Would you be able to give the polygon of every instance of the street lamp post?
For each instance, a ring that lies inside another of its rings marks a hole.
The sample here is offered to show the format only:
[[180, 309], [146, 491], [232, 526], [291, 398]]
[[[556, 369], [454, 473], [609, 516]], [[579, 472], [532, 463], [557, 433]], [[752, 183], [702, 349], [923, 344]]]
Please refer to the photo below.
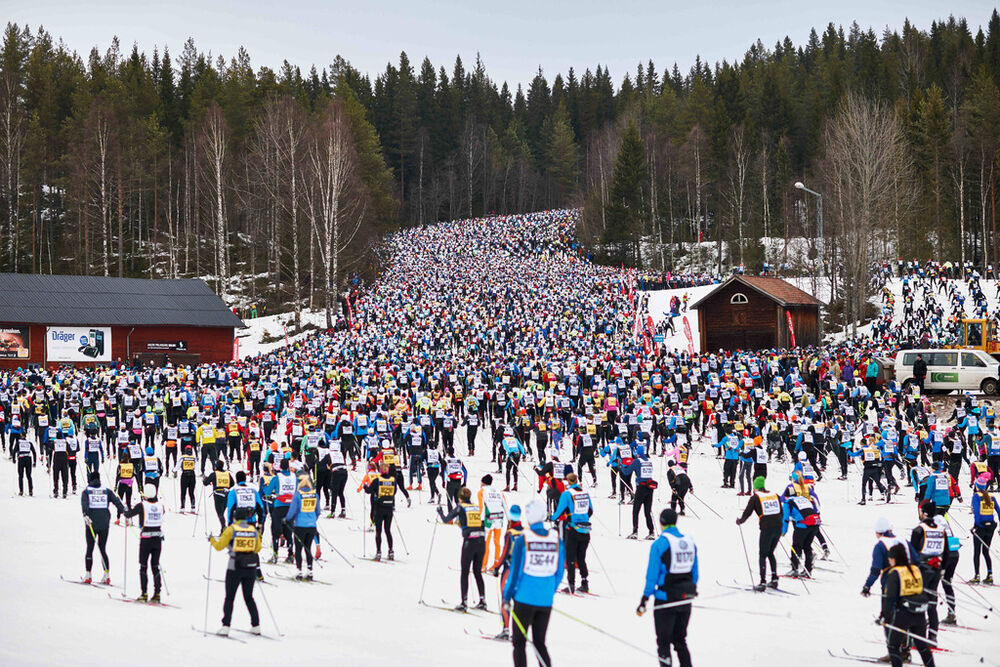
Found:
[[[823, 238], [823, 217], [822, 196], [820, 193], [806, 187], [803, 182], [799, 181], [794, 184], [795, 188], [813, 195], [817, 198], [817, 235], [820, 243], [825, 249], [825, 244]], [[820, 312], [818, 327], [818, 337], [821, 344], [822, 342], [823, 329], [822, 322], [822, 313]], [[817, 287], [819, 279], [819, 268], [816, 269]], [[820, 265], [823, 265], [821, 260]]]

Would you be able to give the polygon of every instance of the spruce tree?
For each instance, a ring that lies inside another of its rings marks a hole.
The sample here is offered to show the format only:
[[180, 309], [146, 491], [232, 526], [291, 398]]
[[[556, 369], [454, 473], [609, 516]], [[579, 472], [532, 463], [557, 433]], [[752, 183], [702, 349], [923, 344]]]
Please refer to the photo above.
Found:
[[602, 242], [613, 249], [616, 262], [634, 266], [641, 266], [641, 258], [640, 247], [644, 214], [643, 191], [647, 178], [645, 157], [642, 143], [635, 123], [630, 121], [625, 130], [614, 168], [612, 185], [606, 212], [607, 225]]

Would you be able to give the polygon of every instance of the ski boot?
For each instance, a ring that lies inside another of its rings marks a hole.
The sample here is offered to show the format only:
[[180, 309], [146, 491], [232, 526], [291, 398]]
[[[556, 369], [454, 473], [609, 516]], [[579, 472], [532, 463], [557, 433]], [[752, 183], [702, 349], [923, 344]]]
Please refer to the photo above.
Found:
[[980, 578], [978, 574], [977, 574], [967, 582], [970, 584], [980, 584], [981, 582]]
[[261, 635], [261, 629], [259, 625], [253, 625], [250, 630], [250, 634], [257, 635]]
[[307, 581], [312, 581], [313, 579], [313, 571], [311, 567], [310, 566], [303, 578]]
[[829, 560], [830, 556], [830, 553], [829, 548], [827, 545], [823, 545], [823, 554], [821, 558], [821, 560]]
[[865, 498], [862, 498], [857, 504], [862, 506], [867, 504]]
[[650, 541], [654, 541], [657, 537], [654, 532], [650, 532], [646, 537], [645, 540]]
[[230, 630], [229, 626], [224, 625], [219, 628], [219, 629], [216, 633], [217, 635], [225, 637], [229, 635], [229, 630]]
[[343, 508], [339, 514], [339, 518], [346, 518], [346, 512]]
[[582, 579], [582, 580], [578, 590], [581, 593], [589, 593], [589, 587], [588, 580], [586, 578]]
[[295, 579], [300, 581], [305, 579], [301, 569], [299, 569], [295, 575]]
[[82, 579], [82, 583], [88, 584], [92, 584], [92, 580], [91, 573], [88, 571]]
[[766, 585], [762, 580], [762, 582], [754, 586], [753, 590], [757, 592], [762, 592], [766, 590]]
[[146, 594], [147, 593], [142, 593], [137, 599], [136, 597], [136, 602], [144, 602], [142, 603], [148, 602], [148, 598]]
[[628, 535], [626, 539], [633, 540], [637, 540], [637, 533], [635, 532], [631, 533], [633, 534]]
[[390, 549], [387, 554], [386, 560], [389, 561], [393, 561], [394, 559], [394, 553], [392, 549]]
[[487, 604], [485, 600], [483, 599], [482, 598], [476, 606], [475, 609], [484, 611], [488, 611]]
[[986, 577], [983, 580], [983, 584], [989, 585], [993, 585], [994, 582], [992, 573], [988, 573]]
[[799, 578], [800, 576], [800, 572], [797, 568], [793, 568], [786, 576], [793, 578]]
[[381, 557], [381, 552], [376, 552], [376, 553], [373, 558], [374, 561], [381, 561], [382, 555]]
[[160, 604], [161, 602], [161, 598], [160, 593], [156, 592], [149, 600], [149, 602], [155, 604]]
[[952, 625], [956, 625], [957, 621], [956, 617], [953, 611], [949, 611], [946, 617], [940, 621], [941, 624]]
[[289, 564], [293, 563], [294, 559], [291, 553], [289, 553], [284, 560], [284, 563]]
[[772, 575], [771, 580], [767, 583], [768, 588], [777, 589], [779, 582], [777, 575]]
[[510, 634], [508, 629], [504, 628], [501, 632], [494, 636], [493, 639], [498, 640], [510, 640]]
[[467, 612], [468, 608], [466, 602], [463, 600], [461, 603], [453, 608], [454, 611], [465, 612]]
[[109, 571], [105, 570], [104, 575], [100, 582], [103, 585], [110, 585], [111, 583], [109, 572]]

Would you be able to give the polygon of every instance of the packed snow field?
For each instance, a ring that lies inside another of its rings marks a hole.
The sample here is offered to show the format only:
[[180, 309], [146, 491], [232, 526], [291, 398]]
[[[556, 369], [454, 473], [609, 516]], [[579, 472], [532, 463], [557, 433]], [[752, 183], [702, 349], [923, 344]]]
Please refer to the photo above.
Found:
[[[396, 509], [396, 564], [375, 563], [360, 559], [366, 544], [369, 557], [373, 552], [373, 535], [362, 533], [362, 494], [356, 493], [362, 473], [351, 473], [348, 489], [349, 519], [320, 519], [321, 533], [351, 561], [352, 568], [324, 544], [315, 576], [330, 586], [277, 579], [272, 573], [293, 576], [293, 567], [263, 565], [267, 585], [255, 589], [264, 633], [281, 641], [249, 638], [252, 646], [198, 634], [191, 627], [204, 628], [207, 593], [209, 631], [217, 628], [221, 619], [222, 584], [203, 580], [209, 565], [212, 578], [224, 578], [227, 557], [208, 546], [205, 531], [220, 532], [216, 517], [177, 515], [177, 479], [165, 479], [160, 490], [167, 511], [162, 563], [166, 584], [164, 600], [178, 608], [156, 608], [113, 600], [105, 589], [62, 582], [83, 574], [84, 532], [78, 495], [52, 500], [43, 468], [35, 470], [35, 497], [16, 497], [14, 466], [5, 458], [0, 483], [6, 529], [0, 565], [0, 593], [9, 603], [0, 635], [0, 662], [9, 665], [130, 665], [137, 657], [125, 654], [122, 637], [142, 633], [142, 663], [156, 665], [250, 659], [255, 663], [309, 661], [321, 656], [352, 665], [465, 664], [510, 665], [510, 645], [482, 639], [479, 632], [496, 633], [502, 628], [498, 615], [479, 612], [463, 615], [419, 605], [422, 576], [428, 568], [424, 599], [431, 604], [458, 603], [460, 538], [456, 526], [433, 525], [437, 504], [428, 504], [428, 491], [413, 491], [413, 507]], [[737, 655], [741, 663], [792, 666], [829, 663], [828, 650], [884, 655], [881, 629], [873, 623], [879, 600], [859, 596], [870, 565], [875, 519], [885, 515], [903, 536], [917, 523], [915, 505], [906, 489], [893, 504], [858, 507], [860, 472], [854, 464], [846, 482], [827, 477], [815, 486], [822, 501], [823, 526], [833, 551], [808, 582], [782, 578], [781, 587], [795, 595], [736, 591], [723, 585], [752, 583], [736, 519], [747, 501], [721, 486], [721, 467], [706, 439], [695, 446], [689, 469], [695, 492], [678, 527], [696, 541], [700, 562], [699, 600], [695, 603], [687, 640], [697, 665], [728, 664]], [[650, 542], [623, 539], [631, 530], [631, 506], [608, 499], [609, 472], [601, 463], [596, 490], [584, 476], [595, 510], [589, 565], [591, 590], [601, 597], [556, 596], [555, 609], [575, 617], [553, 614], [548, 641], [553, 664], [656, 664], [652, 614], [637, 619], [635, 609], [642, 591]], [[941, 644], [955, 652], [935, 655], [940, 665], [968, 665], [985, 656], [987, 664], [1000, 664], [1000, 623], [976, 601], [981, 596], [1000, 606], [1000, 590], [959, 586], [959, 621], [978, 630], [943, 630]], [[107, 549], [111, 558], [112, 596], [138, 596], [138, 535], [113, 524]], [[483, 474], [496, 473], [482, 432], [475, 458], [464, 457], [473, 489]], [[535, 474], [522, 465], [521, 493], [504, 493], [507, 504], [524, 503], [534, 496]], [[661, 486], [655, 493], [654, 519], [669, 500], [663, 459], [654, 457]], [[753, 518], [741, 527], [756, 578], [757, 531]], [[788, 480], [789, 464], [771, 463], [768, 488], [781, 491]], [[499, 610], [497, 579], [485, 574], [490, 611]], [[233, 627], [249, 629], [249, 618], [238, 596]], [[967, 529], [972, 524], [966, 504], [953, 511], [953, 521]], [[788, 534], [779, 550], [779, 573], [788, 571]], [[958, 577], [971, 577], [966, 545]], [[630, 647], [576, 621], [587, 622], [635, 646]], [[463, 432], [457, 438], [456, 451], [466, 454]], [[639, 538], [647, 533], [640, 515]], [[478, 599], [473, 582], [469, 601]]]
[[[95, 385], [111, 391], [133, 381], [154, 400], [182, 392], [224, 426], [245, 408], [241, 400], [228, 405], [225, 388], [237, 387], [255, 402], [250, 420], [263, 414], [266, 399], [280, 384], [283, 396], [343, 424], [360, 414], [387, 414], [381, 406], [394, 402], [400, 413], [415, 414], [435, 390], [448, 396], [458, 387], [481, 398], [487, 418], [498, 405], [506, 420], [524, 419], [523, 409], [561, 400], [584, 380], [593, 394], [581, 397], [572, 420], [587, 434], [586, 420], [608, 410], [605, 396], [617, 395], [625, 412], [649, 426], [650, 414], [664, 424], [701, 410], [699, 392], [724, 393], [705, 414], [734, 421], [753, 414], [754, 400], [736, 385], [763, 369], [767, 385], [756, 429], [794, 412], [800, 423], [822, 422], [813, 405], [800, 407], [800, 392], [847, 393], [855, 405], [870, 406], [871, 417], [892, 415], [890, 405], [870, 398], [862, 383], [811, 385], [795, 358], [772, 356], [711, 357], [691, 364], [681, 321], [663, 348], [681, 352], [644, 357], [633, 333], [636, 317], [628, 273], [584, 263], [566, 244], [575, 219], [569, 211], [437, 225], [397, 235], [387, 274], [363, 294], [357, 305], [355, 330], [262, 344], [263, 331], [278, 337], [287, 315], [254, 320], [242, 346], [242, 365], [221, 378], [206, 375], [191, 388], [148, 370], [125, 378], [81, 374], [64, 380], [70, 394]], [[199, 515], [180, 514], [178, 478], [162, 479], [164, 607], [120, 600], [138, 597], [138, 529], [112, 523], [109, 544], [112, 588], [73, 584], [85, 571], [80, 495], [54, 499], [44, 463], [34, 468], [34, 495], [18, 495], [17, 467], [4, 456], [0, 461], [0, 505], [5, 515], [0, 572], [0, 594], [7, 603], [0, 634], [1, 664], [152, 665], [221, 661], [294, 664], [330, 660], [352, 665], [510, 665], [511, 644], [482, 638], [501, 630], [498, 578], [485, 574], [487, 611], [462, 614], [432, 607], [458, 604], [461, 537], [457, 526], [439, 524], [426, 479], [410, 505], [396, 495], [394, 563], [376, 563], [362, 485], [363, 465], [347, 474], [347, 518], [320, 518], [321, 552], [313, 583], [292, 580], [294, 565], [262, 564], [265, 583], [254, 589], [266, 638], [237, 633], [228, 639], [201, 634], [220, 627], [227, 554], [210, 549], [206, 537], [220, 532], [209, 490], [198, 481]], [[860, 595], [871, 565], [875, 521], [884, 516], [904, 538], [918, 521], [913, 492], [906, 484], [892, 502], [860, 505], [861, 463], [851, 463], [846, 480], [838, 480], [836, 458], [816, 486], [830, 556], [817, 562], [811, 579], [781, 578], [780, 592], [743, 590], [757, 581], [757, 521], [735, 524], [749, 499], [722, 485], [722, 466], [708, 437], [694, 437], [688, 464], [693, 490], [677, 527], [698, 545], [699, 579], [687, 640], [695, 664], [807, 665], [836, 663], [833, 654], [885, 655], [877, 582], [869, 599]], [[636, 617], [651, 547], [643, 515], [638, 517], [638, 540], [625, 539], [633, 530], [632, 506], [611, 498], [609, 457], [597, 456], [597, 485], [586, 471], [581, 480], [594, 506], [587, 596], [556, 594], [547, 642], [553, 665], [657, 664], [652, 613]], [[958, 627], [942, 626], [937, 665], [1000, 664], [1000, 626], [990, 608], [1000, 604], [1000, 589], [963, 583], [972, 576], [968, 468], [958, 478], [966, 498], [953, 504], [949, 517], [963, 545], [956, 577]], [[489, 426], [480, 428], [474, 455], [468, 456], [465, 426], [455, 426], [455, 451], [468, 469], [467, 485], [474, 493], [487, 472], [501, 490], [509, 484], [491, 459]], [[507, 507], [543, 497], [530, 458], [502, 494]], [[653, 462], [653, 521], [669, 503], [668, 458], [656, 453]], [[648, 313], [660, 321], [672, 295], [687, 292], [692, 303], [711, 290], [709, 286], [651, 293]], [[787, 456], [768, 464], [767, 489], [782, 492], [793, 467]], [[779, 574], [788, 572], [791, 528], [777, 550]], [[238, 595], [232, 627], [247, 630], [251, 621]], [[102, 483], [112, 485], [118, 463], [112, 457], [101, 465]], [[275, 432], [283, 434], [295, 404], [285, 402]], [[0, 374], [0, 389], [18, 388], [25, 378]], [[778, 407], [784, 390], [796, 393], [795, 407]], [[834, 408], [853, 429], [847, 400]], [[861, 368], [863, 351], [840, 350]], [[86, 485], [82, 458], [77, 464], [77, 490]], [[686, 314], [697, 346], [697, 313]], [[559, 443], [563, 462], [571, 453], [567, 437]], [[469, 606], [480, 600], [470, 581]], [[162, 435], [156, 436], [156, 455], [163, 457]], [[266, 539], [261, 561], [273, 555]], [[539, 433], [528, 431], [531, 452]], [[938, 424], [950, 416], [941, 405]], [[919, 413], [931, 404], [915, 401]]]

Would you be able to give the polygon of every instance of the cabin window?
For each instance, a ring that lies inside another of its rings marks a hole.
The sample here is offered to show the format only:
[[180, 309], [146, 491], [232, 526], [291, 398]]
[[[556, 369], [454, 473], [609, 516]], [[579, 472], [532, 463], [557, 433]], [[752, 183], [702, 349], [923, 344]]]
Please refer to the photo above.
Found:
[[731, 297], [730, 302], [732, 304], [747, 304], [748, 300], [747, 296], [743, 293], [736, 293]]

